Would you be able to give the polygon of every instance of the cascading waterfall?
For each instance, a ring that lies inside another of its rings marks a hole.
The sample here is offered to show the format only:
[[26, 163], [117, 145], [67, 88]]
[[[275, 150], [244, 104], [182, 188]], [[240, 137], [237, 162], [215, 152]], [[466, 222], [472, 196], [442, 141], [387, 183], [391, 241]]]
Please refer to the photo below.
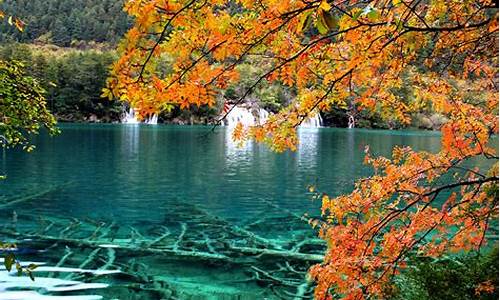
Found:
[[234, 106], [231, 110], [227, 116], [226, 115], [225, 124], [229, 127], [235, 127], [237, 123], [242, 123], [242, 125], [247, 126], [252, 126], [264, 124], [267, 120], [269, 114], [266, 110], [261, 108], [257, 109], [253, 109], [241, 106]]
[[[134, 109], [130, 107], [123, 115], [122, 120], [121, 118], [121, 123], [128, 124], [137, 124], [141, 123], [137, 118]], [[143, 123], [151, 125], [157, 125], [158, 123], [158, 116], [157, 114], [153, 114], [153, 115], [147, 118]]]
[[130, 124], [136, 124], [140, 123], [138, 119], [136, 118], [134, 109], [133, 108], [129, 108], [123, 115], [122, 120], [121, 118], [121, 123]]
[[157, 114], [153, 114], [153, 115], [146, 119], [145, 122], [146, 124], [153, 125], [157, 125], [158, 123], [158, 116]]
[[260, 108], [258, 112], [259, 118], [259, 124], [262, 124], [266, 122], [269, 116], [269, 112], [268, 112], [264, 109]]
[[348, 128], [351, 129], [355, 127], [355, 120], [353, 116], [349, 116], [348, 119]]
[[[245, 126], [251, 126], [260, 125], [264, 124], [267, 120], [269, 116], [269, 112], [262, 108], [251, 108], [239, 105], [234, 106], [226, 117], [222, 125], [226, 125], [229, 127], [235, 127], [238, 122]], [[302, 128], [318, 128], [322, 126], [322, 120], [320, 115], [316, 114], [313, 118], [305, 119], [300, 126]]]
[[310, 118], [304, 120], [299, 127], [302, 128], [317, 128], [322, 127], [323, 121], [319, 113], [317, 113], [314, 117]]

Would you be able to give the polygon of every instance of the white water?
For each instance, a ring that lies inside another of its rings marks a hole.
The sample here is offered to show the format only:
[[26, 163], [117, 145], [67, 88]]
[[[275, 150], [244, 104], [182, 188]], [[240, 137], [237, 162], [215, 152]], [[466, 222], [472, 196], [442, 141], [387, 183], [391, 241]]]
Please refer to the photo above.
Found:
[[134, 109], [133, 108], [129, 108], [129, 110], [125, 112], [121, 120], [121, 123], [130, 124], [136, 124], [140, 123], [138, 119], [136, 118]]
[[348, 120], [348, 128], [351, 129], [355, 127], [355, 120], [353, 116], [351, 115], [349, 115]]
[[157, 114], [153, 114], [153, 115], [146, 119], [145, 122], [146, 124], [153, 125], [157, 125], [158, 120], [158, 116]]
[[[254, 109], [239, 105], [235, 105], [226, 117], [223, 125], [227, 125], [229, 127], [235, 127], [239, 121], [243, 126], [253, 126], [260, 125], [264, 124], [267, 120], [269, 116], [269, 112], [262, 108]], [[322, 120], [320, 115], [316, 114], [313, 118], [305, 119], [299, 127], [304, 128], [318, 128], [322, 126]]]
[[317, 128], [322, 127], [323, 122], [321, 117], [319, 113], [317, 113], [314, 117], [310, 118], [304, 120], [299, 127], [302, 128]]
[[264, 124], [267, 120], [270, 113], [261, 108], [257, 109], [253, 109], [241, 106], [234, 106], [226, 117], [224, 125], [231, 127], [235, 127], [238, 122], [245, 126], [251, 126], [260, 125]]
[[[129, 108], [123, 115], [122, 120], [121, 118], [121, 123], [128, 124], [137, 124], [141, 123], [137, 118], [135, 112], [133, 108]], [[154, 114], [145, 120], [144, 121], [143, 123], [151, 125], [157, 125], [158, 119], [158, 115]]]

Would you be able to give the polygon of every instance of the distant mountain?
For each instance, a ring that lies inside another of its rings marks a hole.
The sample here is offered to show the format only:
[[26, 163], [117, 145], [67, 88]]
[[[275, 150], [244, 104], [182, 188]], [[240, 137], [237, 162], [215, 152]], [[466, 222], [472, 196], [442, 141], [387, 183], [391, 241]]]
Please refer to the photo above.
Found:
[[131, 20], [122, 9], [124, 0], [5, 0], [0, 3], [0, 8], [8, 14], [14, 15], [22, 19], [26, 23], [25, 32], [18, 32], [13, 26], [9, 26], [6, 20], [0, 24], [0, 42], [15, 41], [29, 43], [53, 44], [66, 47], [77, 44], [82, 41], [115, 44], [123, 35], [131, 24]]

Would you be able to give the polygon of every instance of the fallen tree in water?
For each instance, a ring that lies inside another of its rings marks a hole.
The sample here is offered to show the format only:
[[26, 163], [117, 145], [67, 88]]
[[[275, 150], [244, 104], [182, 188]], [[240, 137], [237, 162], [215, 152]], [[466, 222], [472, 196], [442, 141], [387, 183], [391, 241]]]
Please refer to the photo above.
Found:
[[[51, 216], [35, 217], [31, 215], [19, 215], [17, 223], [36, 223], [36, 227], [29, 230], [19, 230], [19, 226], [6, 226], [0, 229], [0, 234], [14, 238], [20, 245], [38, 243], [44, 248], [65, 247], [56, 264], [56, 268], [64, 268], [68, 264], [73, 264], [66, 270], [95, 270], [72, 273], [63, 278], [67, 280], [79, 280], [91, 282], [98, 278], [105, 276], [114, 282], [126, 280], [127, 285], [119, 284], [124, 290], [135, 290], [139, 293], [154, 293], [156, 297], [185, 298], [188, 287], [197, 283], [182, 281], [166, 276], [152, 275], [150, 264], [136, 262], [150, 258], [174, 261], [176, 267], [189, 266], [193, 264], [222, 267], [241, 270], [242, 274], [239, 278], [229, 278], [225, 284], [250, 284], [269, 287], [266, 291], [281, 299], [302, 299], [311, 298], [313, 287], [306, 277], [309, 266], [322, 261], [324, 245], [317, 238], [298, 235], [294, 240], [269, 239], [259, 233], [260, 229], [270, 230], [269, 224], [278, 224], [272, 226], [300, 226], [309, 231], [308, 224], [298, 216], [288, 218], [288, 222], [283, 222], [282, 216], [261, 216], [246, 226], [232, 223], [193, 205], [184, 205], [180, 207], [170, 208], [164, 223], [145, 228], [143, 224], [119, 225], [113, 222], [104, 222], [87, 219], [63, 218]], [[61, 274], [52, 268], [40, 268], [37, 276], [47, 273], [47, 277], [55, 277]]]

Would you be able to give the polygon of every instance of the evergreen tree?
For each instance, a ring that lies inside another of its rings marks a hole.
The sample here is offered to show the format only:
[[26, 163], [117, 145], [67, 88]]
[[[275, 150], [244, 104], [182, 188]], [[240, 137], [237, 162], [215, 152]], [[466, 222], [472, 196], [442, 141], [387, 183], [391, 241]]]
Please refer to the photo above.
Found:
[[[70, 46], [72, 42], [85, 41], [106, 42], [112, 44], [118, 42], [130, 26], [131, 20], [122, 10], [124, 0], [89, 0], [85, 1], [77, 0], [7, 0], [0, 3], [0, 9], [9, 14], [15, 15], [20, 18], [27, 24], [23, 32], [17, 31], [5, 21], [0, 24], [0, 42], [12, 41], [27, 42], [52, 42], [59, 46]], [[48, 39], [51, 35], [52, 39]]]

